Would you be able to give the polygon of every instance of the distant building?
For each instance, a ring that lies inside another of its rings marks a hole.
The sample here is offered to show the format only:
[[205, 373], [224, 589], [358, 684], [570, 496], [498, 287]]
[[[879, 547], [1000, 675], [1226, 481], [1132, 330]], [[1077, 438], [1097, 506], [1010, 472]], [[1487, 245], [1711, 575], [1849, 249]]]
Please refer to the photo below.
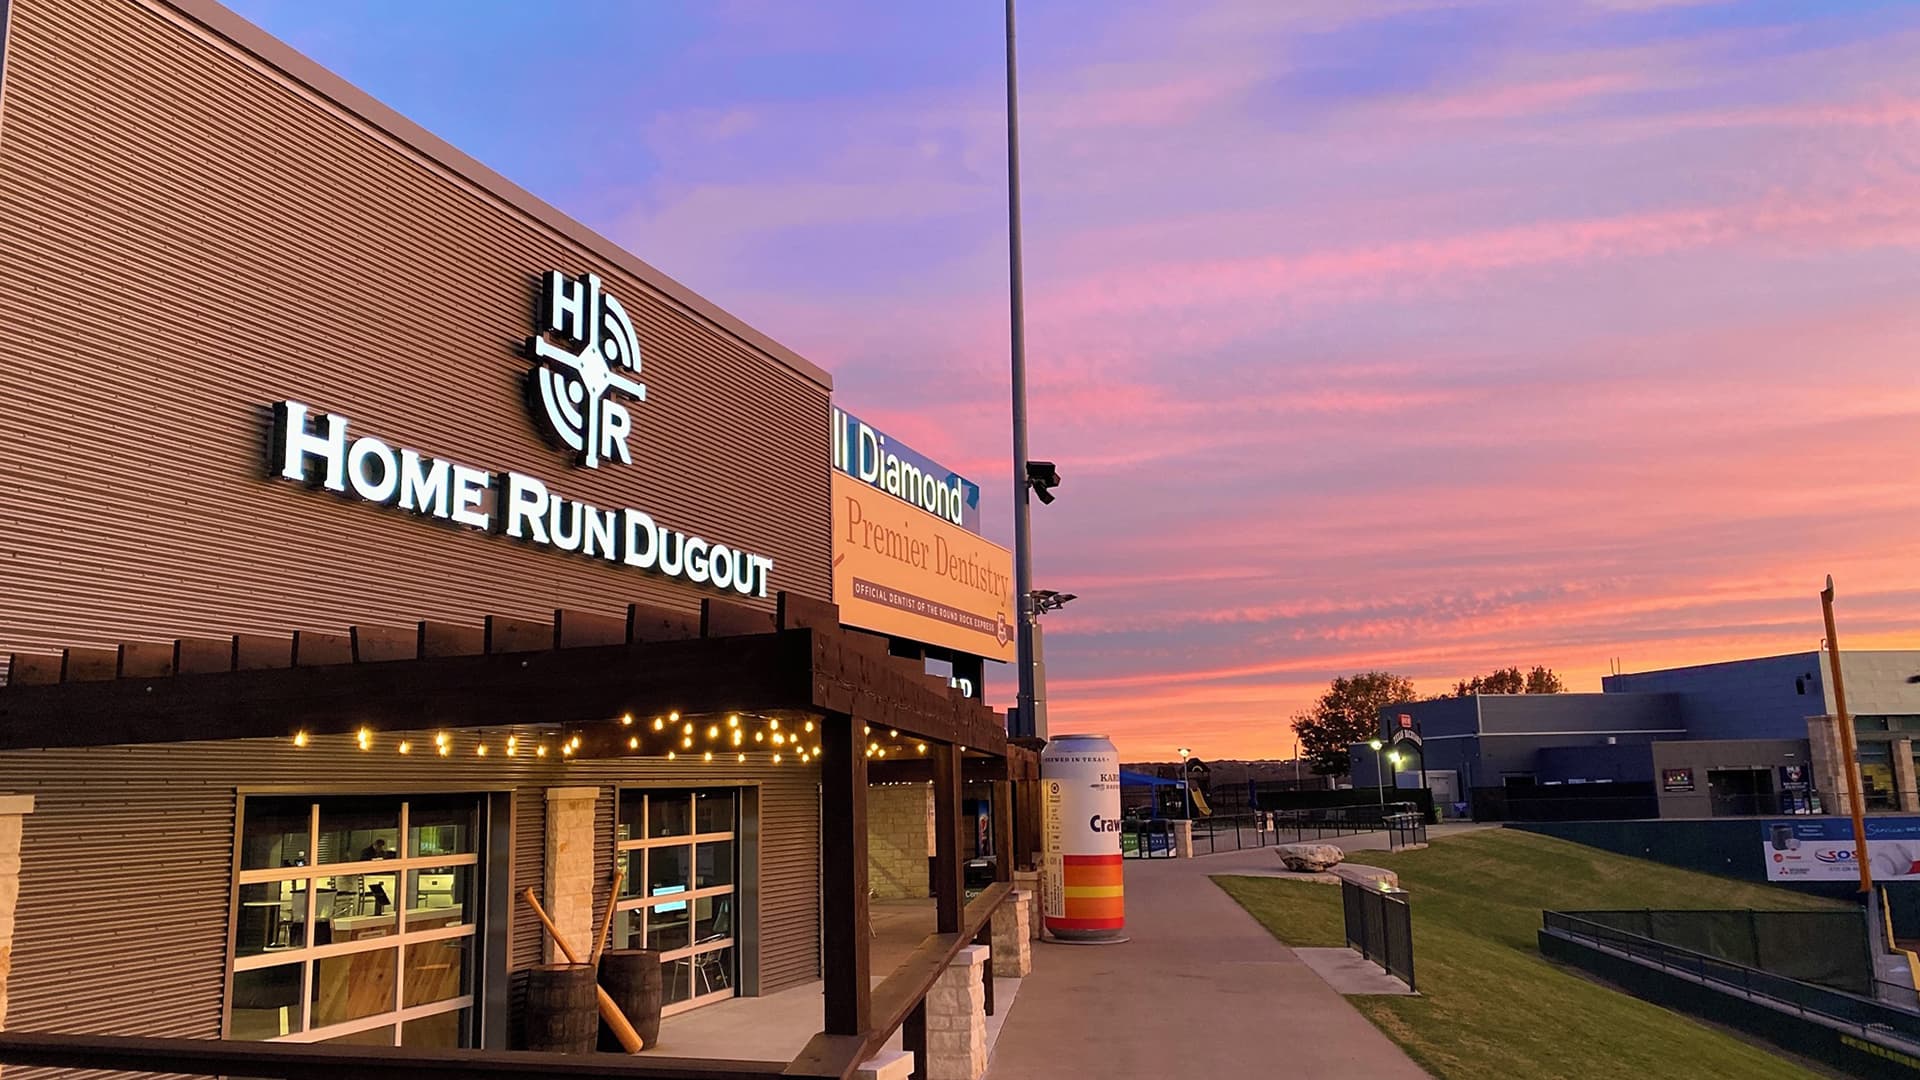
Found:
[[[1382, 750], [1360, 744], [1350, 749], [1355, 787], [1381, 784], [1375, 761], [1392, 775], [1389, 786], [1418, 787], [1422, 767], [1439, 803], [1465, 801], [1470, 790], [1512, 796], [1554, 796], [1572, 816], [1636, 816], [1657, 810], [1663, 816], [1807, 812], [1817, 796], [1837, 805], [1846, 795], [1849, 771], [1841, 767], [1825, 653], [1810, 652], [1608, 676], [1600, 694], [1480, 695], [1401, 704], [1380, 710]], [[1913, 741], [1920, 732], [1920, 650], [1847, 651], [1842, 658], [1849, 709], [1855, 719], [1863, 792], [1871, 809], [1920, 811]], [[1576, 796], [1592, 805], [1569, 808], [1564, 800]]]

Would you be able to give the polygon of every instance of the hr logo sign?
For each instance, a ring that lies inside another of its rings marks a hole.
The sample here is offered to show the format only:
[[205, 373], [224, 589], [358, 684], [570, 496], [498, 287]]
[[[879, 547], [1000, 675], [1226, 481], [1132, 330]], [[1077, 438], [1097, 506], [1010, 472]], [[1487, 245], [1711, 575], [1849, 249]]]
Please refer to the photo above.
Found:
[[545, 274], [535, 336], [528, 340], [528, 350], [537, 365], [528, 375], [528, 404], [535, 417], [559, 443], [579, 454], [582, 465], [596, 468], [602, 459], [632, 463], [628, 442], [633, 420], [623, 401], [645, 401], [646, 386], [628, 377], [640, 373], [641, 356], [632, 323], [617, 300], [603, 291], [599, 277], [589, 273], [572, 280], [555, 270]]

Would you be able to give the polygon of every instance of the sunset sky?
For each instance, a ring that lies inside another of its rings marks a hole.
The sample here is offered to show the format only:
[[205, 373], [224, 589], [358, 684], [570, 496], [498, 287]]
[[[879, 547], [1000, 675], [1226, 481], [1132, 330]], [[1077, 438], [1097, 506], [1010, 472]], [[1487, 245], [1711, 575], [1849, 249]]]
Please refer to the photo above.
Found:
[[[1629, 670], [1816, 648], [1822, 576], [1837, 577], [1842, 645], [1920, 648], [1920, 4], [1592, 1], [1437, 4], [1409, 0], [1027, 1], [1020, 18], [1032, 454], [1060, 464], [1060, 501], [1035, 510], [1036, 584], [1082, 596], [1045, 620], [1053, 732], [1107, 731], [1128, 758], [1291, 756], [1289, 721], [1334, 675], [1379, 667], [1410, 675], [1424, 692], [1496, 666], [1549, 664], [1589, 692], [1614, 659]], [[1003, 51], [998, 3], [641, 3], [228, 0], [243, 15], [834, 373], [838, 403], [983, 485], [989, 534], [1010, 537]], [[988, 674], [1004, 701], [1012, 670]]]

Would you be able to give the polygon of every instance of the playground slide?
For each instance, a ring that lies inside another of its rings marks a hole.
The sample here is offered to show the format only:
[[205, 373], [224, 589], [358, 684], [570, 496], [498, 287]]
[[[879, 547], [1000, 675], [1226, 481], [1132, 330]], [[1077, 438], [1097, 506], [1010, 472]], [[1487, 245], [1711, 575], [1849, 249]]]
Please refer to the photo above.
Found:
[[1201, 790], [1188, 781], [1189, 790], [1193, 805], [1200, 816], [1211, 816], [1210, 806]]

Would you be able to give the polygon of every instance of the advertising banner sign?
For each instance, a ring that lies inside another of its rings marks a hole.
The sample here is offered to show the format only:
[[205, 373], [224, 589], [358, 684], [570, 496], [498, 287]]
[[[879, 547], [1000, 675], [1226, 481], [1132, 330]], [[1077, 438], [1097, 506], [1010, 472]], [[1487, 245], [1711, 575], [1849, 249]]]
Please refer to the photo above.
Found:
[[[1857, 881], [1859, 875], [1851, 819], [1838, 816], [1769, 821], [1762, 826], [1762, 841], [1768, 881]], [[1902, 817], [1867, 818], [1866, 827], [1871, 872], [1876, 882], [1900, 878], [1920, 883], [1920, 818]]]
[[1688, 766], [1683, 768], [1669, 768], [1664, 770], [1662, 776], [1662, 791], [1669, 793], [1693, 792], [1695, 788], [1694, 770]]
[[1003, 662], [1015, 660], [1014, 636], [1015, 604], [1011, 553], [952, 523], [913, 508], [847, 474], [832, 472], [834, 596], [845, 624]]
[[980, 533], [980, 491], [979, 486], [837, 407], [832, 410], [832, 457], [834, 469], [976, 534]]

